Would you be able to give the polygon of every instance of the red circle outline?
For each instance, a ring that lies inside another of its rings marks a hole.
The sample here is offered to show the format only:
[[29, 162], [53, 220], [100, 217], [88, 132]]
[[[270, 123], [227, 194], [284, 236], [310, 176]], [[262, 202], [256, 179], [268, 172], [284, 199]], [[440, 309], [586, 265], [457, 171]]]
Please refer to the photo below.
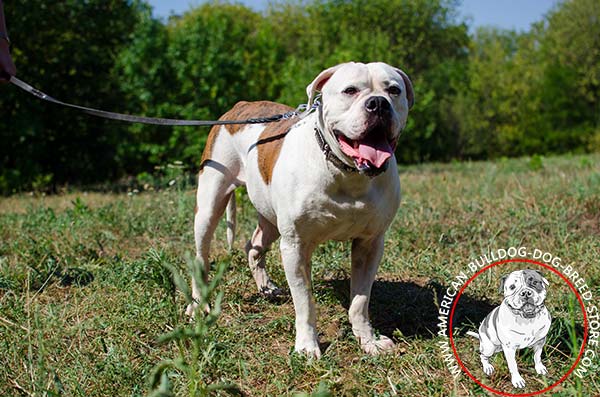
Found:
[[[560, 384], [570, 375], [577, 366], [584, 352], [587, 341], [589, 327], [584, 303], [579, 293], [568, 279], [561, 273], [549, 265], [531, 259], [519, 258], [517, 259], [511, 259], [495, 262], [483, 268], [472, 276], [469, 280], [467, 280], [456, 296], [450, 313], [449, 320], [448, 334], [454, 355], [463, 371], [474, 381], [479, 385], [485, 389], [499, 395], [513, 397], [528, 397], [537, 395], [548, 391]], [[455, 345], [452, 331], [453, 327], [452, 323], [455, 309], [462, 294], [468, 285], [483, 272], [493, 267], [503, 264], [512, 262], [522, 262], [535, 264], [546, 268], [559, 275], [568, 285], [575, 294], [578, 300], [582, 310], [584, 321], [584, 335], [582, 345], [580, 351], [576, 360], [572, 366], [563, 377], [553, 384], [541, 390], [535, 392], [519, 394], [507, 393], [496, 390], [484, 384], [474, 377], [467, 369], [459, 357]]]

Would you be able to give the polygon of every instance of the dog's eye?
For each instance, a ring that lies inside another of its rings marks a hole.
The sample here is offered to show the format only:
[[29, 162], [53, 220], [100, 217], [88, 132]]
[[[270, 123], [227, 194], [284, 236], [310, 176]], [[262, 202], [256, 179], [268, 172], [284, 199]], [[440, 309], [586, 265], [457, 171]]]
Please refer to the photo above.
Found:
[[516, 287], [514, 284], [509, 287], [511, 289], [509, 290], [514, 290]]
[[390, 95], [395, 96], [399, 96], [402, 92], [401, 88], [396, 86], [390, 86], [387, 90]]
[[347, 95], [355, 95], [359, 91], [356, 87], [352, 86], [345, 88], [342, 92]]

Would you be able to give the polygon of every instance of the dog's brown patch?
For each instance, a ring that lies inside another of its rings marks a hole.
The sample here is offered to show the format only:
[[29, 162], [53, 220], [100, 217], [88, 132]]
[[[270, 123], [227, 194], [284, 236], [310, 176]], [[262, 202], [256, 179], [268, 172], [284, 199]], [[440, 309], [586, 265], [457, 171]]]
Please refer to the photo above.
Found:
[[207, 140], [201, 159], [200, 166], [200, 174], [204, 166], [205, 162], [211, 159], [214, 146], [220, 130], [223, 126], [213, 126], [210, 131]]
[[[294, 109], [285, 105], [268, 101], [264, 101], [248, 102], [243, 101], [236, 103], [233, 108], [224, 114], [220, 119], [223, 120], [244, 120], [252, 118], [262, 118], [285, 113]], [[227, 125], [226, 128], [232, 135], [235, 134], [247, 126], [247, 124], [235, 124], [233, 125]]]
[[[269, 123], [268, 123], [260, 135], [256, 145], [258, 152], [258, 165], [262, 178], [268, 185], [271, 181], [273, 169], [280, 152], [283, 139], [291, 127], [298, 120], [295, 118]], [[220, 120], [244, 120], [252, 118], [262, 118], [285, 113], [294, 109], [290, 107], [282, 104], [267, 101], [249, 102], [242, 101], [237, 103], [233, 108], [221, 116]], [[214, 145], [222, 126], [215, 126], [210, 131], [204, 151], [201, 160], [200, 173], [205, 163], [211, 159], [213, 149]], [[226, 130], [232, 135], [238, 133], [248, 126], [248, 124], [234, 124], [225, 126]]]
[[[293, 118], [276, 122], [268, 123], [260, 135], [256, 145], [258, 161], [258, 168], [265, 183], [269, 184], [271, 181], [273, 169], [278, 157], [283, 143], [283, 139], [291, 127], [298, 120]], [[243, 120], [251, 118], [262, 118], [285, 113], [293, 110], [291, 107], [277, 103], [266, 101], [260, 101], [256, 102], [239, 102], [229, 111], [222, 116], [222, 119], [235, 120]], [[227, 130], [233, 135], [243, 129], [246, 125], [241, 124], [239, 125], [230, 125], [226, 126]]]
[[270, 124], [263, 130], [257, 142], [258, 158], [258, 167], [262, 177], [266, 184], [270, 184], [272, 177], [274, 167], [279, 155], [285, 137], [291, 128], [297, 121], [297, 119], [293, 118]]
[[[286, 112], [292, 109], [284, 105], [266, 101], [252, 102], [241, 101], [232, 106], [234, 107], [222, 115], [218, 120], [245, 120], [251, 118], [266, 117]], [[214, 144], [220, 131], [223, 126], [218, 125], [212, 127], [209, 133], [201, 161], [200, 170], [206, 161], [211, 159]], [[249, 125], [247, 124], [233, 124], [224, 126], [229, 133], [233, 135]]]

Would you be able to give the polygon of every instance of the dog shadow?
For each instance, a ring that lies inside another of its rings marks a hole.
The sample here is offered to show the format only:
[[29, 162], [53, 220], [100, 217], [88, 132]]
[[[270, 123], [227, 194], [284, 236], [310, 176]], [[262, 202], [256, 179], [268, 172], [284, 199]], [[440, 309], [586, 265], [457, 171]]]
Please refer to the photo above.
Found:
[[[438, 325], [440, 321], [439, 304], [445, 295], [447, 287], [433, 280], [422, 286], [414, 282], [405, 281], [376, 280], [373, 286], [370, 301], [370, 318], [374, 328], [385, 335], [398, 337], [398, 331], [402, 337], [428, 339], [436, 337], [439, 330]], [[460, 304], [456, 307], [453, 320], [453, 328], [461, 333], [471, 330], [476, 331], [482, 321], [497, 304], [471, 297], [463, 294], [460, 299]], [[348, 309], [350, 302], [350, 279], [334, 280], [323, 281], [322, 288], [331, 289], [344, 308]]]

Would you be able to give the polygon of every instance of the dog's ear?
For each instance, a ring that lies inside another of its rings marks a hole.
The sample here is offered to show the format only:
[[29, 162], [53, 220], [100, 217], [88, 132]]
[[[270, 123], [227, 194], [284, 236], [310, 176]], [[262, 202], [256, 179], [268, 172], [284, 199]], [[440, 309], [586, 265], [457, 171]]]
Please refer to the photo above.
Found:
[[345, 64], [340, 64], [329, 68], [323, 71], [307, 86], [306, 90], [308, 98], [307, 106], [309, 110], [310, 109], [316, 96], [316, 93], [321, 91], [326, 82], [331, 78], [333, 74]]
[[543, 273], [541, 271], [537, 270], [534, 270], [541, 276], [542, 280], [542, 281], [545, 286], [549, 286], [549, 281], [545, 278]]
[[400, 69], [396, 68], [395, 69], [397, 73], [399, 73], [403, 80], [405, 84], [406, 88], [406, 95], [409, 109], [411, 109], [414, 105], [414, 91], [412, 83], [410, 79], [406, 73]]
[[503, 275], [500, 281], [499, 292], [503, 294], [504, 292], [504, 288], [505, 282], [508, 277], [508, 275]]

